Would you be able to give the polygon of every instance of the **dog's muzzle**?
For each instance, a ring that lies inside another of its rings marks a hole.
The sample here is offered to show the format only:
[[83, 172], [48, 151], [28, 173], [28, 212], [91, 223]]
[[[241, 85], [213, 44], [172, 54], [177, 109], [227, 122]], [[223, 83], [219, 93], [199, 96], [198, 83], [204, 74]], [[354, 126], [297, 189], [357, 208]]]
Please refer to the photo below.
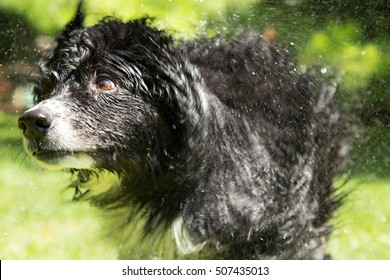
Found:
[[91, 168], [94, 164], [94, 160], [88, 155], [85, 143], [75, 131], [70, 122], [70, 112], [58, 101], [43, 101], [34, 107], [28, 110], [20, 116], [18, 123], [18, 127], [23, 131], [25, 147], [30, 156], [46, 168], [53, 168], [57, 169], [72, 168], [80, 169], [83, 168]]

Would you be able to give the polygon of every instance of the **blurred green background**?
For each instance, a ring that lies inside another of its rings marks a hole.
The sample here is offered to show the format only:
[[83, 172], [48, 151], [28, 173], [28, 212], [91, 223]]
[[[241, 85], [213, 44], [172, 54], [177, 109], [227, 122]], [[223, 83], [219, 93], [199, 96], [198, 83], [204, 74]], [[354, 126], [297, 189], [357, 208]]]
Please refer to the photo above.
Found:
[[[326, 249], [336, 259], [390, 259], [390, 43], [390, 1], [327, 0], [245, 1], [219, 0], [110, 0], [84, 0], [88, 25], [107, 15], [113, 15], [125, 20], [147, 14], [156, 18], [156, 25], [169, 30], [174, 36], [185, 40], [202, 36], [217, 36], [229, 38], [242, 29], [251, 29], [261, 34], [271, 30], [273, 41], [288, 52], [302, 70], [311, 65], [321, 65], [321, 71], [340, 81], [341, 104], [352, 120], [351, 126], [354, 136], [351, 154], [352, 167], [334, 184], [343, 192], [349, 192], [345, 202], [332, 221], [335, 227]], [[32, 104], [29, 92], [29, 76], [36, 71], [35, 63], [51, 44], [55, 35], [73, 15], [78, 1], [60, 0], [1, 0], [0, 5], [0, 226], [0, 259], [116, 259], [115, 241], [101, 234], [101, 212], [86, 203], [71, 203], [72, 192], [65, 189], [70, 179], [68, 174], [45, 171], [36, 166], [24, 153], [20, 134], [16, 122], [19, 113]], [[342, 184], [345, 178], [349, 178], [348, 184]]]

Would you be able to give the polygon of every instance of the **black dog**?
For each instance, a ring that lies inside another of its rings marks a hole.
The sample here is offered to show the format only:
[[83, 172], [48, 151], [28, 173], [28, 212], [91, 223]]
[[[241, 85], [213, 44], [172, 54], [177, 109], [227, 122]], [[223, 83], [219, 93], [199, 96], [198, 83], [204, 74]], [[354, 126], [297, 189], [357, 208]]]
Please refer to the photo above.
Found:
[[[340, 117], [333, 98], [337, 90], [334, 84], [321, 82], [317, 74], [299, 73], [280, 51], [252, 35], [240, 36], [230, 44], [218, 39], [206, 40], [179, 45], [163, 32], [151, 27], [148, 18], [123, 23], [110, 17], [91, 27], [83, 27], [83, 15], [80, 10], [58, 38], [56, 47], [41, 65], [41, 77], [37, 83], [35, 93], [38, 104], [20, 117], [18, 126], [23, 130], [26, 149], [33, 158], [46, 167], [69, 170], [77, 175], [77, 179], [72, 185], [76, 190], [75, 199], [88, 199], [103, 208], [119, 211], [122, 215], [117, 224], [129, 238], [142, 225], [143, 237], [165, 231], [172, 232], [177, 246], [177, 257], [311, 259], [325, 258], [324, 245], [330, 230], [328, 222], [339, 200], [333, 196], [332, 181], [344, 160]], [[132, 257], [125, 248], [122, 257]], [[144, 223], [133, 226], [140, 216]], [[126, 230], [126, 224], [133, 224], [132, 229]], [[96, 189], [95, 184], [105, 187]]]

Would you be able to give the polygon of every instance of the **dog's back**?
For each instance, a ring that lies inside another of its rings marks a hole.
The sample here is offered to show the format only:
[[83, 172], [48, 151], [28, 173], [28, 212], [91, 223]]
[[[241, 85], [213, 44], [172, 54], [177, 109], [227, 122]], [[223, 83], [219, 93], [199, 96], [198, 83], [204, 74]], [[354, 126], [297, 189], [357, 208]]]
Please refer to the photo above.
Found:
[[[345, 164], [346, 141], [345, 125], [336, 104], [338, 86], [314, 69], [305, 74], [299, 72], [279, 49], [249, 34], [240, 36], [230, 44], [217, 39], [190, 44], [188, 51], [189, 58], [199, 69], [212, 93], [216, 95], [223, 105], [220, 113], [215, 120], [219, 125], [214, 139], [216, 153], [212, 156], [215, 162], [218, 157], [223, 170], [214, 171], [212, 176], [207, 178], [207, 182], [216, 182], [215, 187], [211, 191], [216, 199], [214, 206], [203, 207], [203, 211], [196, 210], [198, 219], [203, 221], [194, 224], [203, 224], [198, 231], [210, 231], [209, 235], [217, 234], [225, 238], [222, 243], [229, 244], [226, 249], [227, 257], [295, 258], [324, 258], [323, 245], [330, 231], [328, 222], [340, 201], [333, 193], [332, 186], [333, 179]], [[205, 225], [203, 219], [208, 216], [210, 220]]]

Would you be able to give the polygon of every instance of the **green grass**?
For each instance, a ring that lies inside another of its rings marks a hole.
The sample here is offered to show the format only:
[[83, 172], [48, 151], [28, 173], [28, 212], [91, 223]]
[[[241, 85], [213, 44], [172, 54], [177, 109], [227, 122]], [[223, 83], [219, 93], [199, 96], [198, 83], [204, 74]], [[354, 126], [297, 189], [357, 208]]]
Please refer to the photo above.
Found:
[[[87, 203], [69, 203], [73, 192], [65, 190], [70, 178], [66, 173], [49, 172], [39, 168], [27, 158], [23, 150], [20, 133], [17, 128], [16, 122], [17, 116], [0, 115], [0, 239], [0, 259], [114, 259], [118, 256], [114, 246], [115, 240], [108, 239], [102, 234], [100, 213], [98, 209], [92, 207]], [[361, 165], [370, 163], [370, 144], [366, 143], [355, 148], [354, 158], [359, 165], [356, 169], [359, 173], [352, 173], [353, 177], [343, 189], [351, 192], [333, 220], [335, 228], [328, 244], [328, 250], [335, 259], [390, 259], [390, 179], [385, 176], [389, 166], [385, 166], [387, 154], [382, 155], [383, 160], [379, 160], [379, 152], [374, 151], [376, 162], [382, 168], [380, 174], [375, 174], [371, 167], [363, 168]], [[369, 134], [380, 138], [384, 135], [376, 131]], [[367, 160], [358, 157], [359, 153], [363, 155]], [[365, 154], [358, 150], [364, 148]], [[145, 254], [141, 251], [139, 255]]]
[[70, 179], [66, 173], [49, 172], [41, 169], [29, 160], [23, 150], [20, 133], [17, 128], [15, 116], [0, 115], [0, 213], [1, 217], [0, 224], [0, 259], [115, 259], [117, 254], [110, 241], [103, 238], [101, 234], [98, 209], [92, 207], [86, 203], [69, 203], [72, 193], [64, 190]]
[[390, 259], [390, 180], [383, 180], [379, 179], [367, 181], [363, 179], [352, 179], [344, 188], [351, 191], [343, 206], [339, 210], [333, 221], [335, 227], [328, 245], [328, 250], [334, 258], [341, 259]]

